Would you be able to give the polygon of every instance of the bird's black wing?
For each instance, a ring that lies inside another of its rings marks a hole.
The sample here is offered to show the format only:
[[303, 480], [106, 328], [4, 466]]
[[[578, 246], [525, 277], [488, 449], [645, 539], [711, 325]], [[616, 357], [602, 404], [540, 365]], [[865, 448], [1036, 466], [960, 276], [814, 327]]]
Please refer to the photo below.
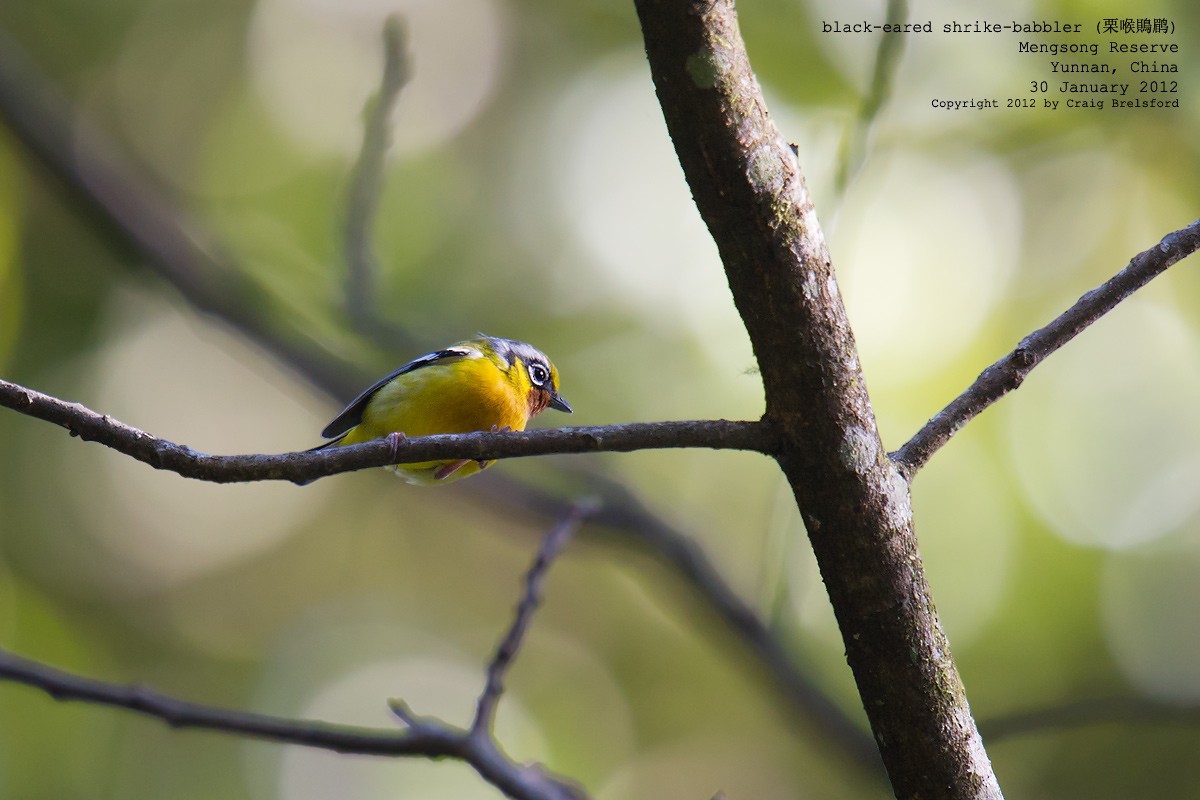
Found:
[[[341, 436], [362, 422], [362, 417], [367, 405], [375, 394], [388, 383], [399, 376], [433, 364], [462, 359], [478, 354], [473, 350], [462, 347], [453, 347], [427, 354], [405, 364], [382, 378], [365, 390], [342, 410], [335, 419], [330, 422], [321, 433], [323, 437], [332, 439]], [[327, 442], [325, 446], [337, 442]]]

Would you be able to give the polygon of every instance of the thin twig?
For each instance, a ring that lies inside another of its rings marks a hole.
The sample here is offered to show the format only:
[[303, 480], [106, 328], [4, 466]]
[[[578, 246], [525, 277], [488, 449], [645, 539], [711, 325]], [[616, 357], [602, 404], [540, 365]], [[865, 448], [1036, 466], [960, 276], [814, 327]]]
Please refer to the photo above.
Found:
[[[571, 476], [599, 498], [599, 507], [588, 519], [593, 523], [584, 532], [592, 539], [647, 555], [665, 569], [666, 582], [657, 576], [646, 579], [646, 584], [662, 596], [673, 597], [671, 578], [681, 580], [687, 601], [702, 613], [710, 613], [736, 644], [721, 650], [734, 659], [748, 653], [753, 669], [763, 675], [780, 699], [776, 706], [783, 721], [831, 753], [847, 759], [853, 769], [883, 777], [882, 764], [874, 740], [855, 716], [828, 696], [810, 667], [765, 623], [758, 611], [733, 589], [696, 539], [649, 508], [636, 493], [620, 481], [595, 472]], [[555, 494], [527, 485], [518, 485], [506, 475], [491, 471], [471, 481], [470, 489], [491, 509], [502, 509], [510, 515], [527, 515], [537, 519], [562, 517], [564, 502]]]
[[59, 701], [80, 701], [124, 709], [157, 718], [175, 728], [196, 728], [356, 754], [404, 756], [454, 756], [457, 752], [453, 737], [446, 735], [433, 735], [428, 731], [399, 733], [309, 720], [290, 719], [208, 706], [183, 700], [159, 693], [144, 686], [109, 683], [51, 667], [0, 649], [0, 679], [24, 684], [41, 690]]
[[394, 442], [382, 439], [362, 444], [283, 454], [210, 455], [159, 438], [90, 409], [0, 379], [0, 405], [61, 426], [85, 441], [95, 441], [159, 469], [175, 472], [189, 478], [221, 483], [278, 480], [304, 483], [333, 474], [396, 463], [409, 463], [442, 458], [481, 460], [556, 453], [623, 452], [645, 449], [691, 447], [752, 450], [770, 453], [775, 443], [772, 427], [766, 422], [713, 420], [663, 422], [522, 431], [484, 432], [407, 438]]
[[496, 710], [504, 688], [504, 679], [521, 647], [535, 612], [541, 601], [544, 581], [550, 565], [578, 528], [583, 518], [595, 509], [591, 506], [576, 504], [564, 518], [545, 536], [525, 579], [525, 587], [512, 624], [498, 645], [495, 653], [486, 670], [486, 685], [478, 701], [476, 714], [470, 729], [474, 732], [492, 733]]
[[472, 735], [467, 731], [430, 718], [409, 717], [415, 722], [400, 732], [301, 719], [293, 719], [207, 706], [175, 698], [142, 686], [110, 683], [60, 670], [0, 649], [0, 679], [20, 683], [40, 690], [60, 701], [80, 701], [123, 709], [159, 719], [174, 728], [205, 730], [350, 754], [390, 757], [456, 758], [470, 764], [485, 779], [516, 800], [576, 800], [584, 796], [582, 790], [536, 766], [518, 764], [504, 756], [490, 739]]
[[1200, 219], [1167, 235], [1155, 246], [1135, 256], [1124, 269], [1099, 287], [1085, 294], [1072, 306], [1049, 324], [1025, 337], [1015, 349], [982, 372], [972, 385], [935, 416], [891, 457], [909, 480], [964, 425], [1006, 394], [1018, 388], [1034, 368], [1081, 332], [1132, 294], [1177, 262], [1200, 249]]

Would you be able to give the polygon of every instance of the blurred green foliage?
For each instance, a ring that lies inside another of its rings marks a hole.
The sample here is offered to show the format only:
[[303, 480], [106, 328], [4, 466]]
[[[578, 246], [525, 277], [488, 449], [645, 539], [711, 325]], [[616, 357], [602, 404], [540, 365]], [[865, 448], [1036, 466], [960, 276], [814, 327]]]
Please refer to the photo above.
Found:
[[[692, 205], [657, 111], [631, 5], [607, 2], [344, 3], [292, 0], [56, 2], [0, 4], [0, 26], [150, 185], [224, 249], [262, 296], [261, 318], [284, 338], [314, 343], [358, 368], [364, 381], [423, 351], [482, 331], [530, 340], [554, 357], [579, 424], [701, 417], [756, 418], [762, 391], [712, 245]], [[62, 667], [220, 705], [389, 727], [387, 696], [464, 723], [544, 521], [500, 514], [468, 489], [416, 490], [383, 473], [344, 475], [309, 486], [205, 486], [153, 471], [31, 419], [4, 411], [0, 428], [0, 646]], [[885, 441], [893, 449], [994, 359], [1200, 208], [1200, 154], [1194, 5], [1171, 0], [1145, 12], [1178, 25], [1180, 111], [932, 110], [930, 97], [1018, 96], [1049, 59], [1016, 54], [1016, 36], [914, 35], [907, 43], [856, 179], [843, 193], [833, 183], [840, 142], [866, 91], [878, 35], [822, 35], [822, 19], [884, 16], [883, 6], [745, 0], [739, 7], [749, 50], [781, 128], [797, 146], [829, 235]], [[1021, 391], [964, 429], [915, 481], [914, 499], [923, 555], [980, 722], [1091, 698], [1134, 697], [1185, 709], [1200, 702], [1200, 424], [1200, 276], [1184, 262], [1038, 369]], [[501, 736], [511, 752], [582, 780], [597, 797], [881, 797], [886, 790], [780, 703], [762, 673], [665, 568], [632, 551], [583, 539], [559, 563], [501, 712]], [[339, 402], [190, 304], [0, 130], [0, 374], [207, 452], [279, 452], [310, 447]], [[137, 798], [496, 797], [464, 767], [352, 759], [183, 731], [111, 710], [60, 704], [22, 687], [0, 684], [0, 796], [34, 800], [75, 796]], [[767, 614], [805, 667], [854, 719], [862, 715], [796, 510], [770, 461], [747, 454], [678, 451], [588, 458], [702, 543], [732, 585]], [[1007, 794], [1027, 798], [1200, 796], [1200, 725], [1113, 720], [1081, 729], [1052, 728], [987, 743]], [[377, 80], [380, 12], [396, 7], [409, 18], [415, 79], [403, 96], [376, 234], [381, 264], [375, 305], [407, 333], [407, 347], [355, 335], [342, 309], [341, 218], [362, 106]], [[1008, 16], [1083, 22], [1129, 14], [1115, 3], [1038, 2]], [[914, 18], [940, 23], [984, 13], [945, 2], [911, 5]], [[542, 482], [563, 458], [498, 464], [494, 471]]]

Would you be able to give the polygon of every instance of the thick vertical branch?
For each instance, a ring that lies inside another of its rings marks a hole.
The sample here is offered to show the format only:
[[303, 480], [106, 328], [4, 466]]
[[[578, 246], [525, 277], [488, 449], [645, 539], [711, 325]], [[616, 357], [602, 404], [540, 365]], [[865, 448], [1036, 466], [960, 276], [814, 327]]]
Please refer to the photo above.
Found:
[[650, 66], [669, 129], [697, 205], [720, 250], [734, 299], [750, 334], [764, 382], [768, 416], [784, 437], [778, 459], [794, 490], [837, 617], [862, 699], [897, 797], [992, 798], [1001, 797], [931, 599], [912, 528], [907, 482], [890, 462], [880, 442], [852, 336], [816, 214], [794, 156], [770, 118], [745, 52], [731, 0], [637, 0]]

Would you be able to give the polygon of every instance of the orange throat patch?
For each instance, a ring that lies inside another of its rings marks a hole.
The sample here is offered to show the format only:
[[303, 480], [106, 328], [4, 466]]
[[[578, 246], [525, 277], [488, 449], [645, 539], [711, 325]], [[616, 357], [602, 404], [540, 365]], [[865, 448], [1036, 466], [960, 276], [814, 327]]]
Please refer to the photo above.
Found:
[[551, 399], [551, 394], [541, 389], [533, 388], [528, 392], [527, 402], [530, 419], [537, 415], [548, 407]]

